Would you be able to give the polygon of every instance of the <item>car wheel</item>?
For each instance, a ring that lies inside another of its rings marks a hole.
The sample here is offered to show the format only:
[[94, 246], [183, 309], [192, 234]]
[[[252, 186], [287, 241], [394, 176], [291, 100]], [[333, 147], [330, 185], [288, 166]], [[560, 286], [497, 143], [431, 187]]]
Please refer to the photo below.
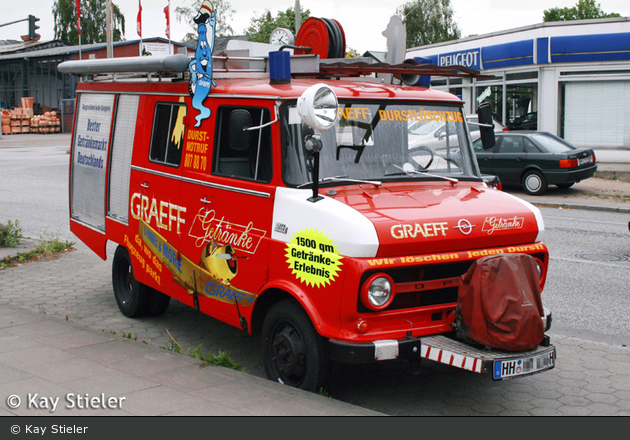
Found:
[[118, 246], [114, 256], [112, 268], [112, 281], [115, 298], [121, 312], [128, 317], [136, 317], [143, 316], [146, 312], [149, 304], [151, 289], [147, 286], [137, 281], [133, 274], [133, 269], [128, 251], [124, 246]]
[[525, 191], [526, 192], [531, 195], [540, 195], [544, 194], [547, 190], [548, 186], [545, 178], [541, 172], [534, 170], [530, 170], [525, 173], [522, 180], [522, 186]]
[[572, 183], [557, 184], [556, 186], [561, 189], [567, 189], [574, 185], [575, 182], [570, 182]]
[[326, 385], [329, 369], [324, 340], [316, 331], [307, 314], [301, 306], [294, 300], [283, 300], [272, 307], [266, 315], [262, 329], [262, 352], [263, 362], [267, 377], [271, 380], [309, 391], [317, 391]]
[[166, 312], [170, 303], [171, 297], [165, 294], [154, 289], [151, 289], [148, 302], [146, 313], [149, 316], [154, 316], [152, 317], [160, 316]]

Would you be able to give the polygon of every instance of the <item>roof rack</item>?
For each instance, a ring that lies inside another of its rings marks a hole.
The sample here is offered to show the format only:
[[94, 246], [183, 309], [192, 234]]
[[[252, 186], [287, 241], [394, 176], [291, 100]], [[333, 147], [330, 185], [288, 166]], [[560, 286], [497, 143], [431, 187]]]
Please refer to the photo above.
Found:
[[[486, 78], [489, 76], [479, 74], [479, 71], [462, 66], [437, 66], [433, 64], [419, 64], [411, 59], [399, 64], [390, 64], [379, 62], [371, 58], [354, 58], [320, 59], [319, 55], [292, 55], [288, 52], [270, 52], [269, 57], [234, 56], [229, 54], [221, 56], [213, 56], [213, 78], [270, 78], [279, 82], [288, 82], [294, 77], [331, 78], [375, 77], [379, 75], [391, 74], [408, 85], [414, 85], [419, 76], [427, 78], [431, 76], [452, 77]], [[129, 57], [66, 61], [58, 65], [59, 72], [83, 76], [85, 80], [98, 80], [100, 75], [111, 75], [109, 79], [117, 79], [145, 77], [150, 80], [152, 76], [157, 76], [161, 79], [172, 77], [183, 79], [183, 74], [187, 72], [192, 59], [182, 54], [177, 55]], [[279, 63], [281, 80], [277, 81]]]

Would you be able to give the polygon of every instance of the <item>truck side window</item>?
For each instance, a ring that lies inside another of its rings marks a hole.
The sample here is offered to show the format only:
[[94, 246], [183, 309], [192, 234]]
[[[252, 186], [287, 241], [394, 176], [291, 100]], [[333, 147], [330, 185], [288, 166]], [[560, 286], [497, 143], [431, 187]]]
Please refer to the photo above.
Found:
[[185, 105], [177, 103], [158, 103], [156, 106], [150, 152], [150, 160], [156, 162], [171, 166], [178, 167], [181, 163], [183, 139], [184, 139], [184, 124], [183, 117], [185, 114]]
[[251, 127], [258, 127], [270, 122], [270, 112], [267, 108], [219, 107], [217, 111], [217, 124], [215, 148], [212, 170], [213, 174], [263, 182], [270, 182], [272, 175], [271, 134], [270, 126], [248, 130], [243, 129]]

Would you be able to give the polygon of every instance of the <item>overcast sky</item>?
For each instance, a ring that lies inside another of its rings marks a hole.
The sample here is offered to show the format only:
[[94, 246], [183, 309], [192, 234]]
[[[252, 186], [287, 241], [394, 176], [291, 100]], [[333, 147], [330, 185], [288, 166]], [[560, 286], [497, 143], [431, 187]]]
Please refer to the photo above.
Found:
[[[393, 2], [378, 0], [299, 0], [303, 9], [310, 9], [312, 16], [335, 19], [340, 22], [344, 30], [348, 46], [362, 53], [368, 50], [386, 51], [386, 40], [382, 33], [398, 6], [404, 4], [404, 0]], [[544, 9], [576, 5], [577, 0], [528, 0], [520, 2], [507, 2], [503, 0], [451, 0], [455, 15], [455, 20], [464, 36], [487, 33], [541, 23]], [[3, 0], [0, 9], [0, 25], [27, 18], [29, 14], [40, 18], [38, 32], [42, 37], [41, 41], [52, 40], [54, 36], [52, 10], [54, 0]], [[235, 11], [231, 25], [237, 34], [242, 34], [254, 16], [259, 15], [269, 9], [275, 17], [277, 11], [283, 11], [295, 5], [295, 0], [228, 0]], [[165, 37], [166, 22], [163, 10], [169, 0], [141, 0], [143, 9], [142, 22], [143, 38], [156, 37]], [[138, 11], [138, 0], [113, 0], [125, 16], [127, 41], [139, 38], [136, 32], [136, 19]], [[630, 0], [600, 0], [599, 4], [604, 12], [616, 12], [625, 17], [630, 16]], [[0, 27], [0, 39], [18, 39], [28, 31], [27, 21]], [[171, 18], [171, 39], [180, 40], [188, 30], [188, 24], [177, 22], [173, 12]], [[191, 4], [193, 0], [170, 0], [172, 12], [177, 7]]]

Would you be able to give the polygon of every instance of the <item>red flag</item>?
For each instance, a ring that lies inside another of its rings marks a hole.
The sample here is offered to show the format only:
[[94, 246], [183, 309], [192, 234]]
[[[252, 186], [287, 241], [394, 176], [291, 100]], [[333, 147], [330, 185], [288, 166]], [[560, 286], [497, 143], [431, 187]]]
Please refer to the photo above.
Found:
[[81, 25], [80, 21], [81, 17], [80, 2], [80, 0], [75, 0], [77, 13], [77, 27], [78, 33], [80, 36], [81, 32]]
[[139, 0], [139, 11], [137, 17], [137, 31], [138, 35], [142, 38], [142, 11], [141, 0]]
[[170, 34], [169, 15], [169, 7], [168, 5], [164, 8], [164, 12], [166, 17], [166, 29], [165, 31], [167, 38], [170, 38]]

